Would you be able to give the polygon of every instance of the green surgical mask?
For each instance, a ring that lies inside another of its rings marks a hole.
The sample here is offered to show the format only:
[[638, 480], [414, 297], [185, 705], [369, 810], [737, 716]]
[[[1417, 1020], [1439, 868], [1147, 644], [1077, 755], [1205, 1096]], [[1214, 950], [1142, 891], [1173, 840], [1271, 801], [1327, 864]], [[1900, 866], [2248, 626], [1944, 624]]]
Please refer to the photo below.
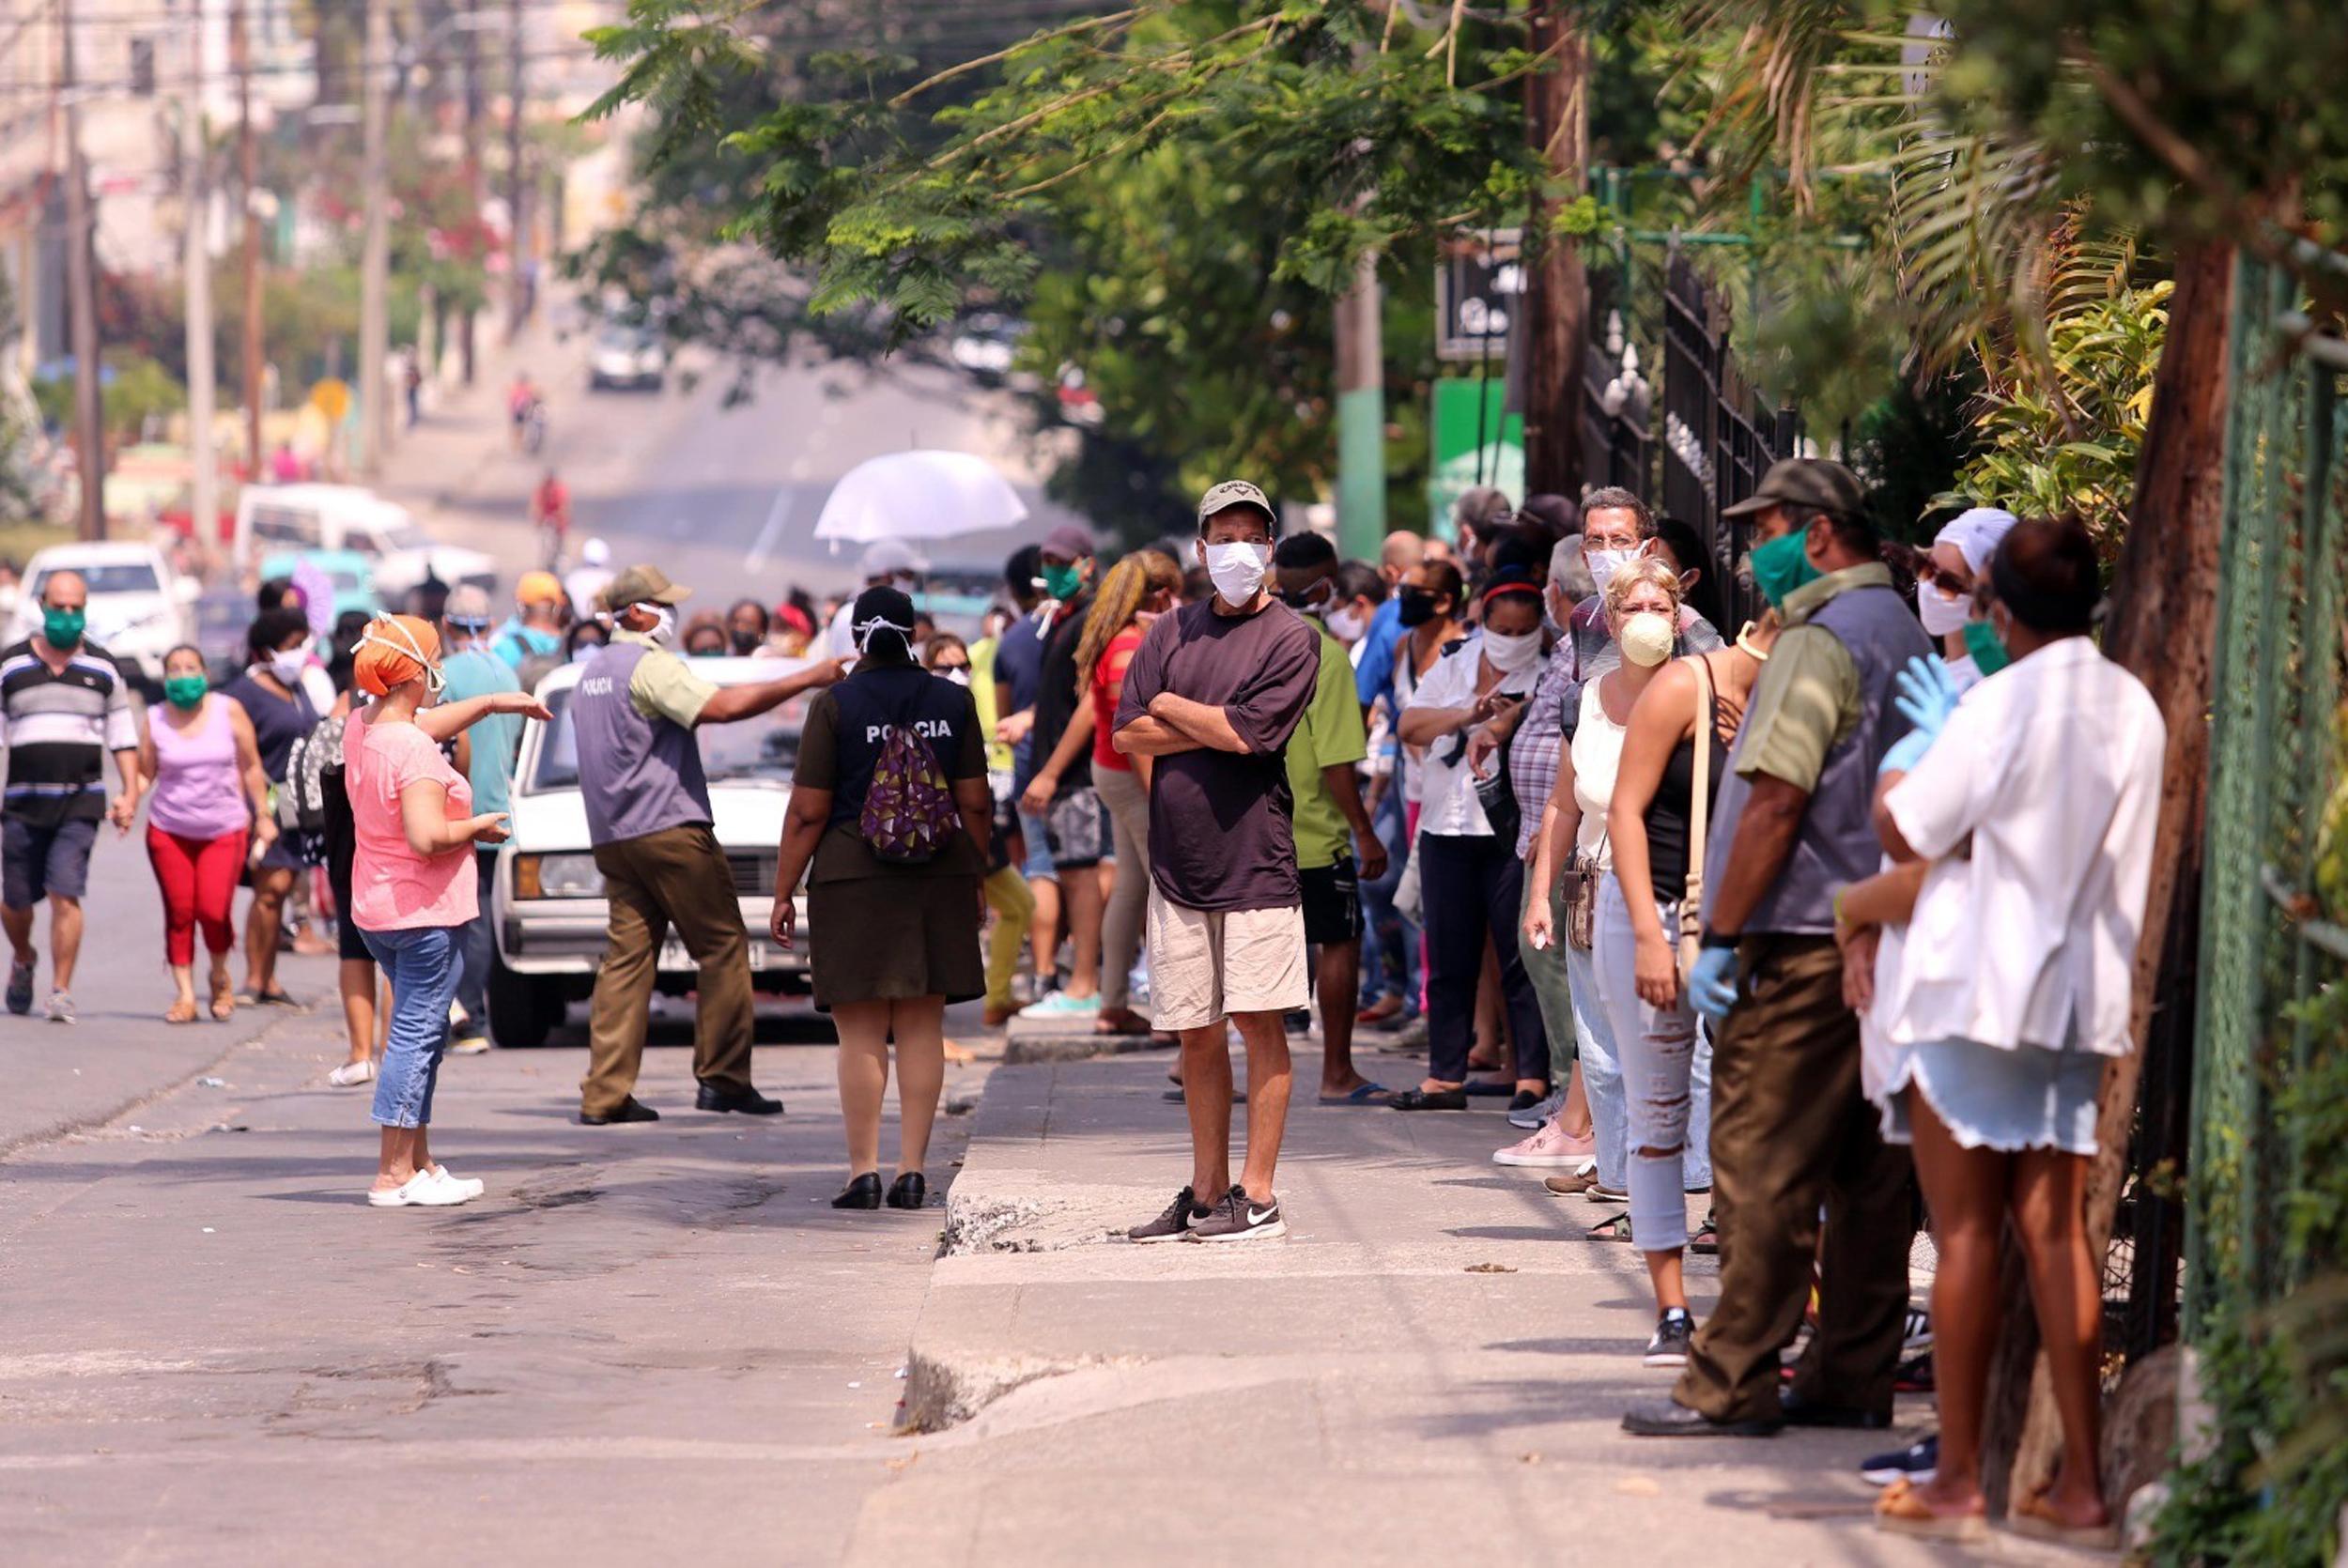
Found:
[[85, 613], [81, 607], [66, 608], [45, 607], [43, 615], [43, 637], [51, 646], [62, 650], [70, 650], [81, 643], [85, 625]]
[[1074, 598], [1080, 592], [1083, 585], [1081, 574], [1075, 562], [1060, 565], [1046, 562], [1041, 566], [1041, 575], [1048, 597], [1065, 602]]
[[1807, 559], [1805, 547], [1806, 530], [1798, 529], [1753, 549], [1749, 557], [1752, 580], [1772, 607], [1781, 608], [1787, 594], [1823, 575]]
[[192, 708], [200, 703], [209, 689], [209, 680], [204, 674], [167, 676], [162, 684], [166, 699], [173, 705], [183, 709]]
[[1980, 674], [1985, 677], [1997, 673], [2011, 662], [2010, 654], [1994, 626], [1985, 619], [1968, 621], [1962, 631], [1963, 640]]

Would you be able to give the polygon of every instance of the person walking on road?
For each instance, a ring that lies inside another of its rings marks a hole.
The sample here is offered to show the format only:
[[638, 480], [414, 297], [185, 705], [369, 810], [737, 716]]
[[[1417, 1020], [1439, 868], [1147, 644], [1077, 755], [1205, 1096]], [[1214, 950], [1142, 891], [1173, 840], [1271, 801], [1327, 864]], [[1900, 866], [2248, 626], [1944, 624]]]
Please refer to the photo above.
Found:
[[389, 1039], [370, 1114], [381, 1130], [378, 1172], [367, 1200], [374, 1207], [446, 1207], [481, 1195], [483, 1183], [457, 1178], [431, 1158], [427, 1130], [458, 970], [461, 930], [478, 911], [471, 845], [501, 842], [507, 835], [504, 813], [474, 814], [470, 785], [443, 756], [440, 746], [493, 713], [548, 719], [548, 712], [518, 691], [429, 706], [443, 689], [438, 634], [416, 617], [392, 616], [373, 621], [363, 636], [353, 673], [360, 687], [378, 699], [346, 726], [345, 770], [356, 833], [350, 912], [394, 995]]
[[[1884, 760], [1876, 791], [1876, 824], [1894, 868], [1845, 892], [1836, 910], [1849, 974], [1863, 976], [1871, 1022], [1866, 1079], [1889, 1141], [1911, 1145], [1939, 1256], [1932, 1295], [1941, 1444], [1934, 1478], [1884, 1495], [1877, 1521], [1894, 1531], [1959, 1538], [1982, 1533], [1981, 1440], [1988, 1362], [1998, 1331], [2000, 1245], [2009, 1217], [2021, 1246], [2062, 1433], [2062, 1461], [2052, 1485], [2009, 1505], [2016, 1530], [2074, 1539], [2103, 1535], [2110, 1523], [2097, 1472], [2102, 1328], [2100, 1268], [2081, 1222], [2106, 1062], [2132, 1050], [2131, 1000], [2159, 809], [2166, 724], [2141, 683], [2100, 653], [2092, 638], [2101, 591], [2094, 543], [2075, 518], [2016, 523], [1985, 562], [1992, 598], [1986, 623], [2011, 664], [1966, 690], [1939, 661], [1913, 664], [1899, 677], [1900, 703], [1917, 726]], [[1882, 927], [1904, 923], [1932, 932], [1930, 942], [1881, 943]]]
[[209, 689], [204, 656], [191, 644], [167, 653], [163, 666], [164, 704], [150, 711], [141, 750], [141, 775], [150, 782], [147, 847], [164, 904], [166, 958], [178, 992], [163, 1020], [174, 1024], [191, 1023], [200, 1016], [193, 981], [194, 944], [199, 925], [210, 957], [209, 1012], [217, 1022], [232, 1017], [235, 1006], [228, 964], [235, 942], [232, 904], [250, 842], [274, 840], [278, 828], [270, 806], [270, 787], [250, 717], [235, 700]]
[[[447, 701], [521, 692], [515, 671], [488, 650], [493, 607], [485, 590], [469, 583], [453, 591], [444, 613], [443, 647], [449, 651], [442, 664]], [[457, 1003], [463, 1018], [452, 1028], [451, 1054], [475, 1054], [488, 1050], [487, 988], [496, 942], [490, 923], [491, 895], [498, 852], [493, 844], [475, 847], [479, 911], [463, 933]], [[505, 813], [510, 807], [512, 780], [522, 734], [522, 718], [511, 713], [494, 713], [472, 727], [467, 772], [476, 808], [486, 814]]]
[[[258, 614], [247, 631], [248, 669], [222, 690], [246, 712], [255, 733], [264, 771], [272, 786], [284, 785], [294, 744], [313, 730], [319, 719], [302, 679], [310, 658], [311, 627], [303, 610], [290, 603]], [[295, 1001], [277, 982], [276, 968], [286, 907], [304, 869], [293, 844], [273, 838], [262, 848], [249, 873], [254, 896], [247, 912], [245, 984], [239, 1004], [291, 1006]]]
[[[84, 930], [83, 899], [99, 822], [110, 820], [119, 835], [130, 832], [143, 790], [138, 723], [126, 684], [112, 655], [85, 638], [87, 585], [76, 572], [50, 572], [41, 585], [39, 630], [0, 653], [0, 730], [5, 730], [8, 774], [0, 815], [0, 914], [14, 955], [5, 999], [9, 1012], [23, 1017], [32, 1009], [36, 978], [35, 912], [45, 896], [51, 907], [52, 984], [45, 1015], [52, 1022], [73, 1023], [77, 1016], [70, 991]], [[101, 770], [111, 752], [122, 788], [109, 804]]]
[[[1213, 595], [1158, 619], [1127, 669], [1117, 715], [1117, 744], [1129, 756], [1152, 758], [1150, 798], [1152, 887], [1147, 921], [1154, 1025], [1180, 1036], [1194, 1162], [1192, 1177], [1162, 1214], [1128, 1232], [1133, 1241], [1240, 1241], [1286, 1234], [1274, 1179], [1290, 1093], [1291, 1072], [1283, 1015], [1308, 1003], [1305, 925], [1284, 748], [1310, 705], [1321, 665], [1314, 632], [1264, 590], [1277, 517], [1261, 489], [1230, 480], [1207, 490], [1199, 507], [1198, 558], [1213, 582]], [[1229, 1123], [1234, 1091], [1226, 1022], [1236, 1024], [1247, 1049], [1249, 1091], [1245, 1160], [1239, 1183], [1229, 1180]]]
[[676, 606], [690, 594], [653, 566], [637, 565], [620, 572], [604, 592], [604, 608], [614, 618], [613, 640], [588, 660], [570, 699], [579, 761], [579, 780], [596, 866], [604, 876], [610, 910], [609, 944], [592, 995], [590, 1064], [581, 1086], [580, 1122], [589, 1126], [658, 1120], [658, 1113], [634, 1099], [661, 942], [673, 925], [699, 967], [695, 1062], [699, 1110], [779, 1115], [784, 1106], [752, 1087], [753, 999], [747, 939], [729, 866], [718, 841], [695, 728], [748, 720], [842, 677], [837, 661], [824, 661], [769, 683], [718, 687], [701, 678], [668, 645], [676, 634]]
[[[1756, 684], [1718, 794], [1704, 870], [1704, 950], [1687, 982], [1691, 1000], [1715, 1024], [1711, 1140], [1717, 1220], [1723, 1240], [1719, 1305], [1697, 1332], [1671, 1397], [1632, 1404], [1622, 1426], [1640, 1436], [1766, 1435], [1786, 1424], [1879, 1428], [1889, 1424], [1907, 1307], [1913, 1197], [1907, 1155], [1887, 1145], [1862, 1094], [1858, 1021], [1844, 997], [1832, 901], [1838, 889], [1875, 873], [1882, 856], [1871, 812], [1877, 766], [1909, 724], [1892, 703], [1894, 675], [1930, 646], [1882, 562], [1857, 477], [1833, 461], [1789, 458], [1773, 464], [1754, 495], [1725, 512], [1755, 519], [1751, 575], [1784, 624]], [[1783, 1394], [1778, 1356], [1800, 1327], [1815, 1268], [1819, 1323]]]
[[1314, 630], [1318, 665], [1313, 699], [1284, 750], [1306, 942], [1318, 948], [1314, 987], [1321, 1017], [1323, 1055], [1319, 1099], [1325, 1105], [1383, 1104], [1387, 1091], [1354, 1069], [1351, 1046], [1358, 1006], [1364, 922], [1360, 885], [1384, 874], [1387, 854], [1361, 798], [1356, 770], [1367, 755], [1367, 734], [1348, 650], [1326, 627], [1330, 611], [1347, 603], [1338, 596], [1336, 550], [1321, 534], [1305, 532], [1281, 540], [1274, 554], [1278, 597]]
[[[796, 942], [795, 889], [808, 871], [815, 1004], [831, 1011], [840, 1039], [838, 1075], [851, 1177], [833, 1207], [919, 1209], [926, 1204], [925, 1156], [944, 1078], [944, 1007], [981, 995], [986, 986], [978, 936], [992, 803], [976, 706], [966, 687], [926, 671], [913, 659], [913, 603], [898, 589], [868, 588], [854, 603], [857, 670], [811, 701], [803, 728], [776, 874], [770, 931], [786, 949]], [[896, 1177], [884, 1194], [877, 1165], [880, 1126], [893, 1039], [899, 1084], [900, 1150]]]
[[543, 565], [550, 572], [560, 572], [567, 554], [567, 541], [572, 520], [570, 493], [555, 469], [548, 468], [533, 492], [531, 508], [533, 525], [539, 531], [542, 542]]

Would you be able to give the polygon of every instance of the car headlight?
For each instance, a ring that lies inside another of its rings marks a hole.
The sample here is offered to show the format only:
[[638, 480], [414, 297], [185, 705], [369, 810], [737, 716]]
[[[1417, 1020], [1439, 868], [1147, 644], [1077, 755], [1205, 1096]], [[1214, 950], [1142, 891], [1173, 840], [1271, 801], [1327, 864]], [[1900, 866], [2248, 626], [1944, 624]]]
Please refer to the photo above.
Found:
[[527, 899], [602, 897], [605, 891], [604, 880], [591, 854], [580, 853], [517, 854], [514, 863], [514, 891], [517, 898]]

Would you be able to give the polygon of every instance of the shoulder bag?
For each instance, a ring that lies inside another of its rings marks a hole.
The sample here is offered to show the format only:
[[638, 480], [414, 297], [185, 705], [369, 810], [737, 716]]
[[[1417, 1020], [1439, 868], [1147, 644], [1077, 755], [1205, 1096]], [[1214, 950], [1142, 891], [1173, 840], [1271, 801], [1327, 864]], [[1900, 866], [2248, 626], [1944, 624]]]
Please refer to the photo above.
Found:
[[1717, 738], [1713, 710], [1713, 684], [1707, 657], [1700, 653], [1690, 660], [1697, 678], [1697, 700], [1693, 730], [1696, 742], [1691, 800], [1687, 874], [1678, 908], [1678, 967], [1684, 990], [1702, 952], [1704, 868], [1710, 791], [1710, 759]]

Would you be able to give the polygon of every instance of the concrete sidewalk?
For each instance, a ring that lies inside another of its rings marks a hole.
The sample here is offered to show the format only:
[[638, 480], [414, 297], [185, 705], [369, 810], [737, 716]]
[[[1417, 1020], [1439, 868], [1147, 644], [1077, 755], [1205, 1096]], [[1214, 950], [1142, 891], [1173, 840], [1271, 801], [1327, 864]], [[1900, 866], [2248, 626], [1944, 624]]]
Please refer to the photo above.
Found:
[[[1911, 1563], [1957, 1560], [1944, 1549], [1878, 1534], [1856, 1461], [1930, 1429], [1928, 1400], [1905, 1400], [1895, 1433], [1790, 1433], [1767, 1440], [1641, 1440], [1617, 1430], [1626, 1401], [1668, 1389], [1673, 1376], [1639, 1364], [1653, 1313], [1640, 1255], [1582, 1235], [1614, 1209], [1547, 1194], [1535, 1173], [1492, 1166], [1490, 1152], [1517, 1136], [1496, 1113], [1412, 1115], [1314, 1105], [1318, 1061], [1301, 1051], [1280, 1193], [1292, 1234], [1283, 1242], [1135, 1248], [1109, 1236], [1162, 1208], [1189, 1170], [1184, 1114], [1164, 1099], [1166, 1054], [999, 1068], [991, 1080], [911, 1349], [907, 1415], [937, 1430], [910, 1441], [919, 1462], [867, 1499], [850, 1551], [853, 1562], [1330, 1561], [1685, 1561]], [[1708, 1312], [1718, 1275], [1707, 1257], [1690, 1260], [1697, 1312]], [[2045, 1560], [2041, 1548], [2000, 1540], [2005, 1560]]]

